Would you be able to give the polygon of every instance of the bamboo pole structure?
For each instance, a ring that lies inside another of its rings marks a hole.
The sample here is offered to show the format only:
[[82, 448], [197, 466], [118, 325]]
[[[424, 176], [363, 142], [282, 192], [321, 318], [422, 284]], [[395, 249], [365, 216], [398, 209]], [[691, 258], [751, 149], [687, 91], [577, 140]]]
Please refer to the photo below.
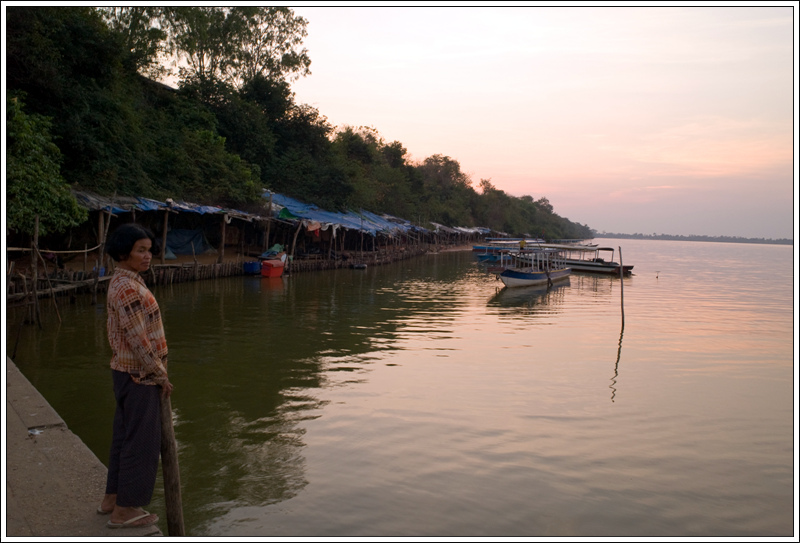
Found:
[[185, 532], [183, 515], [179, 467], [178, 462], [177, 445], [174, 432], [170, 397], [161, 396], [161, 453], [162, 471], [164, 482], [165, 503], [167, 518], [168, 536], [184, 536]]

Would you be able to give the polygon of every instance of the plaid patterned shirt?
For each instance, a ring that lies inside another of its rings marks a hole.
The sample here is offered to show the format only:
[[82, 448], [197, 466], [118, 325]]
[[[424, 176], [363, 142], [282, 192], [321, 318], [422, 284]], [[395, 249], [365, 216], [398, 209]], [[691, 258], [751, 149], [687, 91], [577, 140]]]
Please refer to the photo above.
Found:
[[113, 353], [110, 365], [112, 369], [130, 373], [134, 382], [147, 385], [161, 384], [167, 380], [167, 345], [158, 304], [138, 273], [117, 267], [110, 282], [107, 295], [107, 310], [108, 316], [107, 327], [109, 342]]

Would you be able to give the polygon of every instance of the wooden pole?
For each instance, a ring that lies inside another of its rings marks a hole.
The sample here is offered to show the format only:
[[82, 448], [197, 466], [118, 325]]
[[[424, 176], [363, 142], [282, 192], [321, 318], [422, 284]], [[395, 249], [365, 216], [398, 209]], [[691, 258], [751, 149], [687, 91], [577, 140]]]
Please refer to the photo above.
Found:
[[620, 257], [620, 280], [621, 297], [620, 295], [621, 311], [622, 325], [624, 329], [624, 291], [623, 282], [624, 272], [622, 256], [621, 246], [618, 246]]
[[[92, 304], [97, 304], [97, 292], [101, 266], [105, 256], [105, 244], [108, 231], [110, 224], [112, 214], [109, 210], [107, 220], [104, 226], [99, 227], [102, 234], [100, 242], [99, 253], [99, 257], [97, 260], [96, 272], [94, 280], [92, 298]], [[101, 211], [100, 220], [101, 226], [103, 224], [106, 211]]]
[[271, 192], [270, 194], [267, 223], [263, 252], [266, 252], [269, 248], [269, 241], [271, 226], [272, 208], [273, 196]]
[[102, 240], [105, 239], [104, 231], [105, 221], [105, 211], [101, 210], [98, 216], [98, 244], [102, 243]]
[[197, 280], [198, 270], [198, 263], [195, 250], [194, 241], [191, 242], [193, 260], [194, 264], [193, 270], [194, 276], [194, 280]]
[[164, 212], [164, 217], [162, 229], [162, 234], [161, 255], [160, 260], [162, 265], [166, 264], [165, 263], [165, 259], [166, 247], [168, 224], [169, 210], [165, 209]]
[[184, 536], [185, 532], [182, 505], [179, 465], [178, 460], [177, 447], [172, 419], [172, 411], [170, 398], [161, 396], [161, 457], [168, 531], [168, 536]]
[[302, 219], [298, 223], [298, 227], [294, 235], [293, 242], [292, 240], [291, 258], [287, 258], [287, 263], [286, 261], [287, 267], [289, 272], [291, 272], [291, 265], [294, 259], [295, 251], [297, 240], [299, 233], [303, 226]]
[[221, 229], [221, 236], [222, 238], [219, 251], [218, 263], [222, 263], [224, 260], [224, 253], [226, 238], [226, 227], [228, 214], [223, 214]]

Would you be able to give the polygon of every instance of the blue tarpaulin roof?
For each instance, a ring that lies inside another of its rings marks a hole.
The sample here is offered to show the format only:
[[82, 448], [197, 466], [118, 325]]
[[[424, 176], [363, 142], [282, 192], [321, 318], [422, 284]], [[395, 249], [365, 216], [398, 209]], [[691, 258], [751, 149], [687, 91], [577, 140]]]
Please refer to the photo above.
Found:
[[214, 206], [201, 205], [182, 201], [170, 201], [165, 202], [143, 197], [126, 197], [118, 196], [112, 197], [102, 196], [85, 191], [71, 190], [80, 205], [92, 211], [103, 210], [116, 214], [130, 212], [135, 210], [146, 211], [156, 211], [164, 209], [171, 209], [177, 211], [204, 214], [227, 213], [236, 217], [250, 220], [260, 217], [242, 211]]
[[167, 207], [165, 203], [145, 198], [139, 197], [138, 200], [138, 208], [144, 211], [156, 211], [165, 207]]
[[272, 198], [272, 203], [283, 207], [296, 218], [327, 224], [339, 225], [351, 230], [362, 230], [372, 235], [379, 233], [390, 235], [407, 232], [411, 230], [422, 231], [428, 230], [412, 225], [406, 221], [388, 216], [380, 216], [366, 210], [342, 212], [334, 212], [323, 210], [312, 204], [308, 204], [287, 196], [266, 191], [263, 198]]
[[[341, 212], [328, 211], [281, 194], [266, 191], [262, 194], [265, 199], [272, 198], [273, 206], [278, 206], [269, 211], [269, 216], [320, 223], [325, 230], [329, 225], [365, 232], [374, 236], [378, 234], [393, 235], [410, 232], [430, 233], [430, 230], [411, 224], [409, 221], [388, 215], [379, 215], [365, 210]], [[172, 200], [165, 202], [142, 197], [106, 197], [83, 191], [71, 190], [81, 206], [93, 211], [102, 210], [118, 213], [130, 212], [135, 210], [148, 211], [156, 211], [166, 209], [182, 212], [189, 212], [203, 214], [216, 214], [225, 213], [244, 220], [263, 219], [259, 216], [236, 210]], [[437, 231], [470, 233], [475, 232], [489, 232], [489, 229], [477, 228], [473, 229], [461, 228], [452, 229], [437, 224]]]

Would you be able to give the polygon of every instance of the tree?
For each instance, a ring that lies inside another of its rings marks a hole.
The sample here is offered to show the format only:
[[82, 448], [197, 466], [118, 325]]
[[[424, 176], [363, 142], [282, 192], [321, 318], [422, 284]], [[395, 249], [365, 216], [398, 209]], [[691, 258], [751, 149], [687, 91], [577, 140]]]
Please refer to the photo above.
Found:
[[471, 224], [473, 220], [471, 216], [470, 203], [471, 197], [474, 193], [469, 176], [461, 171], [459, 162], [449, 157], [437, 154], [425, 159], [420, 167], [424, 182], [423, 197], [423, 203], [427, 205], [432, 220], [454, 225]]
[[490, 179], [481, 179], [479, 184], [479, 188], [480, 188], [483, 195], [487, 195], [492, 192], [497, 190], [495, 186], [492, 184]]
[[553, 213], [554, 209], [552, 205], [546, 197], [542, 197], [534, 203], [539, 208], [551, 214]]
[[406, 158], [407, 150], [399, 141], [395, 141], [390, 144], [386, 145], [381, 148], [381, 151], [390, 167], [395, 168], [401, 168], [406, 166]]
[[168, 7], [167, 15], [170, 31], [170, 43], [180, 59], [186, 60], [188, 66], [179, 67], [179, 73], [182, 81], [196, 83], [202, 86], [211, 81], [224, 81], [223, 74], [227, 72], [227, 64], [232, 61], [236, 47], [242, 38], [236, 34], [241, 33], [245, 27], [242, 20], [240, 11], [216, 7]]
[[251, 79], [241, 88], [240, 93], [241, 98], [257, 105], [269, 121], [273, 123], [287, 115], [294, 105], [294, 96], [289, 85], [286, 81], [273, 79], [259, 75]]
[[163, 28], [165, 24], [165, 12], [163, 8], [150, 6], [136, 6], [134, 7], [116, 7], [100, 8], [100, 12], [111, 30], [117, 33], [123, 42], [125, 48], [129, 53], [129, 61], [137, 71], [150, 78], [156, 80], [168, 75], [169, 71], [160, 61], [170, 53], [167, 37], [167, 33]]
[[293, 14], [291, 9], [279, 7], [260, 7], [241, 6], [230, 8], [208, 7], [185, 7], [165, 8], [170, 32], [170, 44], [181, 58], [189, 65], [180, 69], [181, 80], [203, 85], [210, 80], [217, 80], [238, 89], [258, 77], [279, 81], [287, 79], [291, 81], [310, 73], [309, 67], [311, 62], [306, 49], [301, 49], [302, 40], [307, 34], [306, 28], [307, 20]]
[[225, 79], [238, 88], [259, 76], [276, 81], [285, 80], [293, 81], [299, 78], [310, 74], [309, 68], [311, 61], [305, 48], [300, 49], [303, 39], [307, 34], [306, 28], [308, 21], [302, 17], [294, 15], [291, 9], [284, 7], [261, 7], [257, 8], [235, 8], [245, 24], [231, 62], [225, 64]]
[[7, 227], [15, 231], [33, 235], [36, 215], [40, 217], [39, 234], [44, 235], [50, 232], [64, 232], [68, 227], [76, 226], [87, 219], [87, 211], [79, 206], [60, 173], [61, 152], [53, 142], [49, 132], [50, 122], [46, 117], [34, 114], [28, 115], [24, 112], [21, 98], [8, 96], [7, 101], [7, 119], [6, 123], [7, 141], [6, 166], [7, 182], [6, 197]]

